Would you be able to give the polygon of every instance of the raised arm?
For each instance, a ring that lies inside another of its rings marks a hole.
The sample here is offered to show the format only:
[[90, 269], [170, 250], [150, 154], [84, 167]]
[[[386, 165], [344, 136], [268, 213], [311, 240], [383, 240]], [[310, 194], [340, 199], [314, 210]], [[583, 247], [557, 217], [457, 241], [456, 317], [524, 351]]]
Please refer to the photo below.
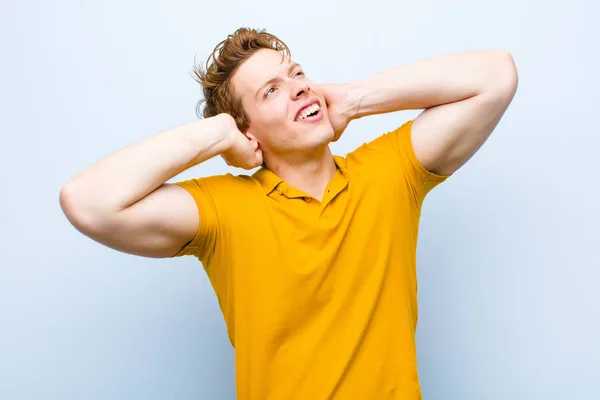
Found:
[[60, 204], [66, 216], [76, 229], [94, 240], [119, 251], [149, 257], [171, 257], [196, 235], [200, 218], [194, 199], [184, 188], [165, 182], [183, 171], [220, 153], [229, 164], [245, 168], [252, 168], [262, 163], [262, 155], [256, 145], [238, 131], [233, 118], [225, 113], [213, 117], [186, 124], [160, 133], [120, 150], [97, 162], [78, 174], [63, 187], [60, 193]]
[[415, 152], [422, 165], [430, 171], [442, 175], [452, 174], [472, 157], [490, 135], [514, 97], [518, 82], [517, 71], [512, 57], [508, 52], [499, 50], [480, 50], [436, 57], [411, 63], [375, 74], [357, 82], [330, 88], [329, 92], [338, 94], [338, 110], [340, 126], [345, 127], [343, 121], [370, 115], [410, 109], [425, 109], [415, 120], [412, 126], [412, 141]]

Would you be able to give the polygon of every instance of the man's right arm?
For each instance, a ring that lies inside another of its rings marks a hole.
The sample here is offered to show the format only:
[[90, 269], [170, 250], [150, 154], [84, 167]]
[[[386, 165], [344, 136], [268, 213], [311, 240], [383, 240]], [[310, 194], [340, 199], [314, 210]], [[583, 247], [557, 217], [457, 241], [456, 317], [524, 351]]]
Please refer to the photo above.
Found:
[[94, 240], [119, 251], [149, 257], [172, 257], [187, 243], [193, 239], [201, 222], [197, 206], [192, 196], [183, 188], [165, 182], [188, 168], [220, 154], [233, 165], [250, 169], [261, 164], [263, 158], [256, 144], [251, 142], [238, 130], [232, 117], [225, 113], [183, 125], [160, 133], [120, 150], [97, 162], [78, 174], [61, 189], [59, 200], [64, 213], [76, 229]]

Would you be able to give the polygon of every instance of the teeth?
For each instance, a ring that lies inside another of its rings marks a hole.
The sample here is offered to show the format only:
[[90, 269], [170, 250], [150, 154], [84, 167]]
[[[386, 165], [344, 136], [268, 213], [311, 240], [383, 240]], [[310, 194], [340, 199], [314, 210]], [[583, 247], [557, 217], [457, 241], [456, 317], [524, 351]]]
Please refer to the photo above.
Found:
[[311, 106], [308, 107], [304, 110], [302, 112], [298, 118], [298, 120], [302, 120], [304, 119], [310, 114], [320, 109], [319, 105], [315, 103]]

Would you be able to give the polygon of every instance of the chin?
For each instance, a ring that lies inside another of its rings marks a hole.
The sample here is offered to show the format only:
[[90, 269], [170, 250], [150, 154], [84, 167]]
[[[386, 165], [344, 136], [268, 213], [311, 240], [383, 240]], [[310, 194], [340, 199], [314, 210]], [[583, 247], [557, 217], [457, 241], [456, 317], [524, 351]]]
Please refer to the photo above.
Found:
[[300, 130], [296, 125], [293, 134], [297, 141], [296, 148], [305, 150], [316, 149], [327, 145], [332, 142], [335, 136], [333, 129], [328, 121], [322, 121], [322, 123], [304, 126]]
[[309, 141], [313, 147], [315, 147], [327, 145], [333, 141], [334, 137], [334, 132], [330, 125], [328, 126], [320, 126], [313, 130], [307, 135], [310, 135]]

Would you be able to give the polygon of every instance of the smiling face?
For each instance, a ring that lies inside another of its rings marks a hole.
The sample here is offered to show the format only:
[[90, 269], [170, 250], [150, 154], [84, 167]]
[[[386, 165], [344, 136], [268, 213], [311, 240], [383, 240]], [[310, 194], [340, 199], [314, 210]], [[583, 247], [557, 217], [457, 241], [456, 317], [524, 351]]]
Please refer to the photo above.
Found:
[[261, 49], [241, 64], [231, 79], [231, 83], [236, 94], [241, 100], [243, 106], [250, 119], [247, 135], [256, 138], [268, 164], [279, 163], [284, 160], [300, 160], [319, 156], [335, 136], [330, 123], [324, 98], [314, 83], [305, 76], [300, 66], [278, 52], [270, 49]]

